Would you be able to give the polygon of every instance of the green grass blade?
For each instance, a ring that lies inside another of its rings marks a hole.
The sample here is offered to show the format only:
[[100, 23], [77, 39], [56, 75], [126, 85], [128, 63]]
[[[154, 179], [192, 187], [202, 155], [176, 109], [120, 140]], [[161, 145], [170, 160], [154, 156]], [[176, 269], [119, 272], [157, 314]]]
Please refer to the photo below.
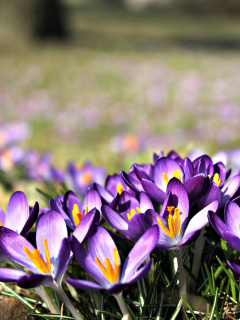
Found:
[[213, 304], [211, 312], [209, 319], [209, 320], [213, 320], [215, 312], [215, 308], [216, 310], [216, 319], [218, 319], [217, 307], [218, 295], [218, 289], [217, 287], [216, 291]]
[[231, 273], [230, 273], [226, 267], [223, 263], [218, 257], [217, 255], [216, 257], [219, 263], [223, 268], [226, 273], [229, 277], [231, 288], [232, 286], [231, 281], [234, 283], [238, 291], [240, 292], [240, 288], [238, 284]]
[[191, 307], [186, 301], [186, 300], [182, 298], [183, 302], [185, 303], [189, 310], [194, 320], [198, 320], [197, 319], [192, 308]]
[[170, 319], [171, 320], [175, 320], [177, 317], [181, 309], [183, 301], [182, 297], [179, 301], [179, 302], [175, 310]]

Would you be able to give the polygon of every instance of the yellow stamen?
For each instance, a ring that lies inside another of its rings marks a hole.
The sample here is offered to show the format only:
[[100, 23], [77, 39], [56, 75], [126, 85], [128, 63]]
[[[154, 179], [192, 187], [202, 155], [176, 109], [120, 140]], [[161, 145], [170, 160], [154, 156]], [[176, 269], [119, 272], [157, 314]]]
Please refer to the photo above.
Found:
[[118, 280], [119, 272], [119, 258], [118, 251], [115, 247], [113, 250], [114, 256], [114, 269], [113, 266], [112, 266], [109, 258], [105, 258], [104, 264], [105, 262], [106, 267], [102, 264], [98, 257], [95, 257], [95, 261], [101, 270], [104, 275], [110, 283], [113, 283], [117, 281]]
[[240, 229], [240, 222], [239, 224], [239, 231]]
[[173, 177], [174, 177], [181, 181], [181, 175], [179, 170], [177, 170], [173, 173]]
[[157, 217], [157, 221], [158, 223], [162, 228], [168, 236], [172, 238], [172, 236], [170, 232], [165, 226], [162, 222], [160, 218], [161, 217]]
[[136, 214], [136, 209], [139, 214], [140, 213], [141, 213], [139, 206], [138, 208], [137, 206], [135, 211], [135, 209], [131, 209], [130, 211], [130, 215], [128, 212], [127, 215], [129, 222], [131, 218]]
[[121, 195], [124, 190], [122, 184], [119, 183], [116, 188], [117, 192]]
[[219, 178], [219, 174], [217, 173], [215, 173], [212, 180], [215, 184], [219, 187], [221, 183], [221, 180]]
[[88, 212], [88, 205], [86, 205], [85, 210], [85, 216]]
[[169, 181], [167, 175], [164, 171], [163, 176], [163, 178], [166, 184], [167, 186]]
[[83, 214], [79, 212], [79, 209], [77, 204], [74, 204], [72, 212], [72, 214], [75, 226], [77, 227], [81, 221], [82, 219]]
[[0, 226], [4, 226], [3, 225], [0, 220]]
[[51, 271], [51, 261], [49, 252], [47, 240], [44, 238], [45, 255], [46, 259], [47, 265], [48, 270]]
[[[181, 174], [179, 170], [177, 170], [173, 173], [173, 177], [176, 178], [181, 181]], [[167, 186], [169, 181], [169, 180], [167, 175], [164, 171], [163, 176], [164, 182], [165, 182]]]
[[172, 215], [172, 211], [174, 210], [174, 206], [167, 206], [166, 211], [167, 209], [168, 213]]
[[28, 257], [35, 265], [41, 272], [45, 274], [48, 273], [50, 274], [50, 269], [49, 271], [48, 267], [40, 255], [40, 250], [36, 249], [33, 249], [32, 254], [31, 251], [25, 246], [24, 245], [23, 249], [26, 254]]
[[[169, 229], [163, 224], [160, 218], [161, 217], [157, 217], [157, 221], [158, 223], [166, 234], [171, 238], [174, 238], [178, 232], [178, 236], [180, 233], [181, 229], [181, 225], [180, 212], [178, 208], [174, 208], [170, 210], [171, 209], [169, 209], [168, 224]], [[174, 209], [174, 217], [172, 214], [173, 209]], [[173, 207], [168, 207], [166, 208], [171, 208]]]

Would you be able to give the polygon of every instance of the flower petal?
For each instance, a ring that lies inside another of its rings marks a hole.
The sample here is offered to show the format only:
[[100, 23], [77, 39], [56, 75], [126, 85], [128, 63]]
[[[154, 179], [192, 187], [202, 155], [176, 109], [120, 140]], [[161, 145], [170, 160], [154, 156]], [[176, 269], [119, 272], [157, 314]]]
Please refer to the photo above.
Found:
[[100, 285], [93, 282], [88, 281], [84, 280], [75, 280], [70, 278], [66, 278], [66, 280], [69, 284], [78, 289], [87, 290], [97, 290], [104, 289], [104, 287], [100, 286]]
[[224, 218], [227, 228], [229, 232], [235, 234], [236, 236], [240, 236], [240, 231], [239, 227], [240, 219], [240, 208], [235, 202], [229, 201], [228, 201], [225, 206], [224, 211]]
[[228, 230], [226, 224], [224, 224], [222, 220], [219, 218], [217, 214], [213, 212], [209, 212], [208, 215], [208, 219], [211, 225], [216, 232], [217, 232], [220, 237], [222, 237], [224, 231], [225, 233]]
[[231, 199], [234, 194], [235, 194], [238, 189], [240, 185], [240, 175], [237, 175], [233, 177], [225, 184], [225, 186], [221, 189], [222, 197], [221, 201], [220, 206], [224, 205], [227, 201]]
[[151, 181], [143, 179], [142, 180], [142, 185], [144, 190], [150, 198], [151, 198], [161, 204], [164, 202], [166, 195], [167, 194], [158, 187]]
[[9, 201], [6, 212], [5, 227], [6, 227], [15, 231], [20, 234], [29, 216], [29, 207], [27, 199], [24, 193], [20, 191], [16, 191], [18, 192], [13, 193]]
[[153, 250], [155, 247], [157, 243], [159, 236], [159, 230], [158, 226], [153, 226], [147, 230], [137, 242], [134, 246], [132, 250], [130, 252], [124, 264], [122, 272], [121, 281], [122, 282], [126, 282], [130, 280], [135, 272], [141, 264], [148, 256]]
[[140, 212], [144, 213], [149, 209], [154, 209], [153, 205], [151, 201], [147, 195], [145, 194], [147, 193], [141, 192], [140, 195]]
[[208, 177], [204, 174], [199, 174], [189, 179], [184, 185], [188, 193], [190, 203], [191, 202], [196, 201], [207, 193], [209, 189], [210, 185], [210, 181]]
[[3, 227], [4, 225], [5, 227], [5, 219], [6, 217], [4, 212], [0, 206], [0, 221]]
[[186, 157], [182, 162], [182, 165], [181, 165], [183, 169], [184, 173], [184, 182], [185, 182], [191, 178], [192, 178], [193, 174], [193, 167], [192, 163], [190, 159]]
[[101, 213], [101, 210], [102, 202], [100, 197], [97, 191], [91, 188], [90, 190], [89, 188], [84, 198], [83, 205], [83, 207], [84, 211], [87, 205], [88, 207], [88, 211], [89, 211], [95, 208], [99, 210]]
[[233, 234], [227, 231], [223, 233], [223, 238], [232, 248], [237, 250], [240, 251], [240, 238]]
[[122, 175], [121, 175], [123, 180], [128, 187], [134, 191], [138, 193], [139, 192], [143, 191], [143, 189], [140, 181], [134, 178], [129, 174], [128, 174], [123, 171], [122, 170]]
[[129, 284], [137, 281], [146, 275], [149, 271], [151, 267], [152, 263], [152, 259], [150, 259], [141, 269], [136, 272], [135, 273], [128, 281]]
[[214, 201], [206, 207], [204, 208], [200, 211], [192, 218], [188, 224], [183, 237], [184, 238], [190, 233], [194, 232], [192, 231], [197, 231], [203, 228], [208, 222], [208, 212], [211, 211], [216, 212], [218, 208], [218, 201]]
[[134, 242], [135, 242], [143, 235], [146, 230], [148, 226], [146, 224], [144, 220], [145, 215], [141, 213], [137, 213], [130, 219], [128, 227], [128, 238]]
[[70, 229], [74, 230], [75, 228], [74, 221], [73, 223], [72, 213], [71, 213], [68, 211], [71, 215], [69, 216], [67, 212], [66, 213], [64, 209], [63, 208], [62, 204], [59, 200], [51, 199], [50, 198], [49, 205], [50, 210], [52, 210], [59, 213], [63, 218], [66, 224]]
[[228, 261], [227, 260], [227, 264], [232, 271], [237, 275], [240, 276], [240, 266], [232, 262]]
[[64, 220], [62, 216], [58, 213], [52, 210], [49, 210], [43, 215], [39, 221], [36, 232], [36, 239], [37, 247], [40, 251], [42, 255], [45, 253], [44, 239], [48, 240], [47, 241], [49, 253], [53, 270], [50, 272], [55, 276], [58, 268], [58, 257], [60, 252], [62, 241], [63, 239], [68, 237], [67, 228]]
[[26, 274], [24, 271], [17, 270], [13, 269], [5, 268], [0, 268], [0, 281], [3, 282], [17, 282], [20, 277]]
[[[81, 212], [82, 214], [82, 205], [78, 197], [73, 191], [70, 190], [66, 192], [63, 199], [63, 209], [67, 214], [70, 219], [71, 219], [72, 223], [74, 222], [73, 219], [72, 214], [73, 208], [75, 204], [78, 206], [80, 214]], [[54, 211], [54, 208], [50, 208], [53, 209]]]
[[70, 242], [69, 244], [69, 239], [66, 238], [62, 240], [62, 242], [58, 258], [58, 265], [57, 272], [55, 277], [55, 281], [60, 284], [65, 273], [67, 269], [69, 263], [71, 259], [71, 254], [70, 256], [71, 251]]
[[112, 201], [114, 197], [106, 190], [100, 185], [96, 183], [94, 183], [93, 186], [93, 188], [97, 191], [101, 198], [106, 204], [110, 204]]
[[48, 275], [32, 274], [26, 274], [19, 278], [18, 282], [17, 280], [17, 285], [20, 287], [27, 289], [33, 288], [37, 287], [41, 285], [45, 286], [49, 286], [53, 283], [53, 279], [52, 277]]
[[74, 231], [73, 234], [77, 239], [81, 243], [85, 241], [92, 229], [95, 224], [95, 223], [99, 223], [100, 219], [100, 214], [98, 210], [94, 208], [84, 216], [79, 224]]
[[24, 236], [27, 234], [27, 233], [31, 228], [36, 221], [38, 216], [39, 210], [39, 206], [38, 202], [35, 202], [35, 203], [30, 213], [29, 217], [24, 226], [20, 234]]
[[208, 192], [203, 197], [198, 200], [198, 207], [200, 210], [207, 206], [208, 205], [212, 202], [216, 200], [220, 203], [221, 199], [221, 193], [220, 189], [216, 184], [211, 182], [210, 184], [210, 188]]
[[104, 218], [110, 226], [122, 233], [123, 235], [127, 236], [128, 234], [128, 223], [117, 213], [109, 207], [107, 205], [103, 205], [102, 208], [102, 213]]

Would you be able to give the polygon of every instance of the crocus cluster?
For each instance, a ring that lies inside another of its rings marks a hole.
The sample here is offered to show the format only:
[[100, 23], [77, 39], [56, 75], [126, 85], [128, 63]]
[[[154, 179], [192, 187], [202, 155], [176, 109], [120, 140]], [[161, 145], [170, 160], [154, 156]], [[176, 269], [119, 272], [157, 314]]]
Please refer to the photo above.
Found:
[[[154, 260], [148, 256], [153, 252], [157, 255], [168, 250], [179, 251], [184, 246], [193, 244], [209, 221], [215, 231], [232, 247], [240, 252], [240, 175], [231, 176], [231, 171], [221, 161], [215, 162], [207, 155], [202, 155], [196, 158], [183, 158], [173, 150], [165, 156], [161, 153], [153, 155], [153, 163], [141, 164], [134, 163], [128, 171], [108, 176], [103, 187], [99, 181], [103, 176], [102, 170], [96, 170], [88, 163], [83, 166], [69, 165], [69, 173], [73, 178], [74, 183], [82, 179], [84, 183], [78, 191], [85, 194], [82, 200], [71, 190], [50, 200], [48, 206], [39, 208], [37, 201], [33, 207], [29, 207], [27, 199], [23, 192], [15, 192], [10, 198], [6, 213], [0, 208], [0, 259], [14, 268], [0, 268], [0, 282], [16, 282], [21, 288], [39, 288], [39, 286], [47, 286], [55, 290], [76, 319], [82, 319], [67, 297], [62, 288], [63, 279], [77, 289], [98, 290], [102, 289], [115, 296], [123, 313], [127, 313], [121, 300], [123, 291], [127, 285], [139, 280], [148, 273]], [[71, 259], [77, 260], [80, 270], [84, 269], [91, 278], [74, 279], [70, 276], [65, 277]], [[128, 242], [132, 248], [122, 264], [122, 255], [114, 240]], [[229, 266], [240, 275], [240, 267], [229, 261]], [[219, 214], [224, 211], [225, 224]], [[91, 187], [87, 187], [91, 182]]]

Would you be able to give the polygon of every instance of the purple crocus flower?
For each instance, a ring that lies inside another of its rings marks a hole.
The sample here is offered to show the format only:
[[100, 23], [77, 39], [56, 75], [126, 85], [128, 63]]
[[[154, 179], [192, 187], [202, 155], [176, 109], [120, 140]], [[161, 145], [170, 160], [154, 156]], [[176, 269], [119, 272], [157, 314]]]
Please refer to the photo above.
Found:
[[6, 216], [4, 212], [0, 206], [0, 226], [2, 226], [12, 230], [23, 236], [26, 236], [28, 232], [35, 222], [37, 218], [39, 211], [39, 206], [36, 201], [30, 212], [28, 201], [24, 193], [19, 191], [13, 193], [9, 200], [8, 207], [7, 205]]
[[67, 226], [73, 231], [73, 235], [81, 242], [85, 240], [92, 228], [95, 224], [100, 222], [100, 215], [101, 207], [102, 203], [99, 194], [94, 189], [89, 189], [86, 194], [82, 205], [79, 199], [76, 194], [72, 191], [67, 191], [64, 196], [60, 200], [58, 196], [58, 198], [50, 200], [49, 205], [50, 209], [54, 210], [61, 214], [64, 219]]
[[77, 164], [73, 162], [72, 162], [68, 164], [67, 172], [68, 176], [67, 178], [70, 185], [78, 193], [83, 196], [85, 194], [89, 187], [92, 187], [93, 183], [97, 183], [101, 185], [103, 184], [105, 175], [105, 170], [102, 168], [95, 168], [90, 162], [86, 162], [82, 165], [83, 164]]
[[26, 153], [24, 161], [26, 173], [27, 177], [33, 180], [41, 182], [43, 181], [48, 183], [53, 182], [60, 182], [60, 183], [64, 181], [64, 176], [62, 172], [57, 168], [53, 167], [52, 162], [51, 155], [48, 153], [40, 154], [36, 151], [30, 151]]
[[128, 239], [133, 242], [136, 242], [142, 235], [152, 224], [152, 218], [147, 210], [152, 209], [153, 211], [153, 204], [149, 198], [144, 192], [140, 193], [139, 201], [132, 195], [126, 192], [123, 192], [120, 197], [119, 206], [118, 205], [119, 210], [114, 210], [109, 206], [103, 204], [102, 211], [103, 216], [110, 226], [114, 228], [122, 234]]
[[240, 251], [240, 207], [236, 203], [232, 201], [228, 201], [225, 206], [224, 209], [224, 217], [225, 223], [218, 217], [216, 213], [209, 213], [208, 218], [210, 223], [213, 228], [218, 234], [219, 236], [228, 242], [231, 247]]
[[199, 234], [200, 230], [208, 223], [208, 212], [211, 211], [216, 212], [218, 208], [218, 201], [214, 201], [196, 214], [191, 219], [189, 208], [189, 200], [187, 191], [185, 187], [177, 178], [172, 178], [169, 182], [166, 190], [167, 194], [159, 215], [153, 210], [148, 210], [147, 213], [151, 213], [154, 225], [159, 225], [160, 232], [156, 250], [159, 251], [176, 249], [181, 246], [193, 242]]
[[109, 233], [103, 228], [99, 226], [95, 230], [94, 234], [89, 237], [89, 245], [88, 243], [89, 253], [73, 236], [72, 247], [73, 253], [79, 263], [97, 283], [81, 280], [65, 279], [74, 287], [87, 290], [104, 289], [109, 293], [114, 294], [118, 294], [123, 291], [127, 285], [138, 280], [147, 274], [151, 266], [152, 260], [149, 260], [141, 269], [137, 271], [139, 267], [152, 251], [156, 245], [159, 235], [159, 229], [155, 226], [149, 228], [142, 236], [134, 246], [130, 252], [121, 271], [121, 260], [116, 246]]

